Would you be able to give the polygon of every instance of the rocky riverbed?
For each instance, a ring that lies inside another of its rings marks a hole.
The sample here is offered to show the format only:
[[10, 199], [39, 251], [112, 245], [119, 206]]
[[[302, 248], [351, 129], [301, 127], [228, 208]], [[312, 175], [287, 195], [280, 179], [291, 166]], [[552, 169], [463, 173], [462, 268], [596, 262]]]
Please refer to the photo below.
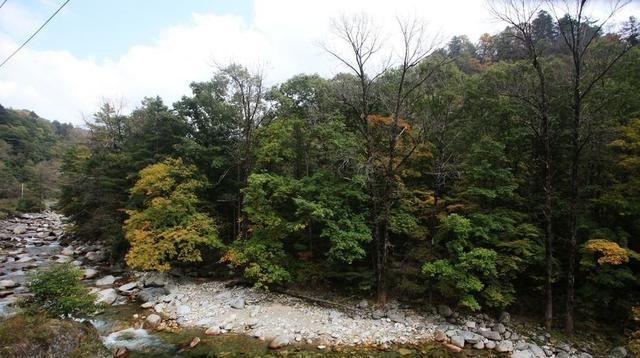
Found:
[[[493, 351], [520, 358], [533, 357], [584, 358], [593, 357], [588, 346], [576, 347], [567, 342], [555, 341], [540, 328], [524, 328], [513, 325], [509, 314], [504, 312], [498, 317], [490, 317], [484, 314], [463, 315], [446, 306], [440, 306], [421, 312], [393, 301], [383, 309], [375, 307], [365, 300], [352, 301], [333, 306], [280, 294], [214, 281], [206, 281], [164, 274], [127, 272], [116, 275], [104, 264], [105, 250], [100, 244], [87, 244], [76, 241], [62, 246], [60, 242], [64, 235], [62, 217], [52, 211], [39, 214], [26, 214], [16, 218], [0, 221], [0, 312], [6, 312], [18, 297], [29, 294], [23, 285], [28, 271], [51, 264], [69, 262], [80, 267], [84, 273], [84, 280], [96, 295], [98, 302], [116, 307], [120, 305], [140, 305], [138, 312], [133, 315], [135, 327], [120, 327], [121, 331], [103, 330], [105, 344], [114, 350], [118, 350], [118, 337], [131, 333], [127, 329], [144, 336], [148, 332], [170, 332], [185, 328], [199, 330], [209, 336], [239, 334], [265, 341], [273, 349], [294, 345], [312, 346], [321, 351], [338, 346], [376, 346], [384, 349], [393, 344], [415, 344], [427, 341], [438, 341], [450, 350]], [[610, 357], [626, 357], [626, 351], [620, 346], [608, 353]]]

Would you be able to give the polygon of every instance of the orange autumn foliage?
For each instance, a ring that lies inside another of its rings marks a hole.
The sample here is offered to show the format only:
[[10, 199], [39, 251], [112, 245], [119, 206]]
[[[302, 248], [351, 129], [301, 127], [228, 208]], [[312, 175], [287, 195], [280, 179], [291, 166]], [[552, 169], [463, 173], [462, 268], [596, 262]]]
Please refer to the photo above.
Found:
[[[389, 116], [375, 115], [369, 115], [367, 118], [369, 124], [372, 125], [389, 125], [393, 124], [394, 121], [393, 117]], [[398, 121], [398, 127], [403, 128], [401, 129], [411, 130], [411, 127], [409, 123], [400, 118]]]

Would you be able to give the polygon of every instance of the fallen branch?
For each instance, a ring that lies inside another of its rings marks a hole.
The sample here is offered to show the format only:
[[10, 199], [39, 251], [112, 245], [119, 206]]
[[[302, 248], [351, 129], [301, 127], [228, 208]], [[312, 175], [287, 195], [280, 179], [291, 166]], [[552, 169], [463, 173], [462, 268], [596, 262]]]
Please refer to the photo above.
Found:
[[349, 306], [344, 304], [323, 299], [304, 295], [284, 290], [276, 289], [272, 289], [273, 292], [275, 292], [297, 298], [315, 303], [322, 305], [326, 305], [331, 306], [338, 307], [344, 310], [350, 311], [354, 313], [362, 314], [364, 312], [360, 309]]

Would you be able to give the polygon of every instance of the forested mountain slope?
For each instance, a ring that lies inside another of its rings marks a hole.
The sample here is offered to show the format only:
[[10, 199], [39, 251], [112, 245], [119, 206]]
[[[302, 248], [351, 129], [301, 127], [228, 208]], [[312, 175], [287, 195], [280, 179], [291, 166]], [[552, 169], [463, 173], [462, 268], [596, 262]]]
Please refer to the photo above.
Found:
[[[628, 322], [638, 299], [640, 208], [640, 57], [637, 22], [632, 18], [620, 31], [607, 33], [596, 23], [568, 15], [557, 19], [542, 10], [525, 23], [515, 22], [496, 35], [484, 35], [477, 44], [462, 36], [453, 38], [445, 47], [429, 50], [415, 26], [402, 27], [407, 50], [394, 65], [376, 72], [365, 63], [377, 53], [371, 37], [355, 35], [374, 31], [371, 24], [355, 17], [339, 27], [354, 53], [329, 52], [346, 64], [345, 71], [330, 79], [303, 73], [271, 88], [265, 88], [262, 75], [235, 64], [216, 71], [211, 80], [191, 83], [191, 93], [169, 107], [158, 97], [149, 97], [128, 116], [106, 102], [95, 115], [87, 142], [73, 147], [64, 155], [60, 208], [74, 223], [79, 238], [108, 240], [113, 245], [113, 261], [123, 260], [132, 268], [166, 271], [174, 267], [236, 273], [256, 285], [269, 288], [287, 285], [334, 288], [361, 295], [373, 295], [381, 305], [391, 298], [450, 303], [471, 311], [506, 308], [542, 317], [549, 328], [563, 326], [573, 332], [574, 321]], [[30, 113], [2, 111], [3, 173], [9, 194], [16, 184], [34, 178], [38, 166], [59, 158], [65, 127], [47, 124]]]
[[[1, 210], [8, 212], [18, 209], [24, 211], [30, 211], [42, 209], [44, 200], [54, 198], [59, 192], [59, 172], [62, 156], [72, 147], [85, 139], [87, 133], [68, 124], [63, 124], [56, 121], [50, 122], [27, 110], [16, 110], [0, 106], [0, 192]], [[17, 200], [22, 196], [22, 200]]]

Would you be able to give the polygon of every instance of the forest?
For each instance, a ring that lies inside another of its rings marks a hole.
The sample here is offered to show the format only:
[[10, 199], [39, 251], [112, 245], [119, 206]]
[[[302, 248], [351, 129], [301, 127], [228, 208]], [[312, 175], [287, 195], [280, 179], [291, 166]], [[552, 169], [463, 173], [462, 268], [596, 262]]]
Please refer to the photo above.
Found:
[[113, 102], [104, 102], [84, 129], [44, 121], [32, 113], [0, 108], [0, 198], [15, 198], [22, 182], [28, 189], [19, 205], [38, 209], [45, 197], [58, 197], [58, 209], [70, 219], [75, 237], [109, 242], [112, 264], [148, 271], [190, 270], [205, 275], [236, 277], [266, 290], [294, 286], [373, 298], [379, 304], [398, 299], [419, 304], [446, 303], [468, 311], [498, 312], [506, 308], [533, 317], [550, 329], [561, 329], [571, 333], [598, 321], [622, 329], [630, 329], [638, 302], [640, 265], [640, 27], [635, 17], [618, 26], [585, 16], [587, 1], [571, 13], [516, 6], [509, 2], [491, 8], [506, 27], [500, 33], [483, 35], [477, 42], [459, 35], [442, 44], [430, 40], [422, 22], [400, 20], [395, 28], [403, 46], [392, 56], [374, 22], [363, 16], [337, 18], [333, 33], [343, 46], [325, 47], [326, 58], [341, 64], [343, 71], [330, 78], [302, 73], [268, 88], [264, 72], [236, 63], [215, 68], [211, 80], [191, 83], [191, 93], [169, 106], [159, 97], [147, 97], [129, 114]]

